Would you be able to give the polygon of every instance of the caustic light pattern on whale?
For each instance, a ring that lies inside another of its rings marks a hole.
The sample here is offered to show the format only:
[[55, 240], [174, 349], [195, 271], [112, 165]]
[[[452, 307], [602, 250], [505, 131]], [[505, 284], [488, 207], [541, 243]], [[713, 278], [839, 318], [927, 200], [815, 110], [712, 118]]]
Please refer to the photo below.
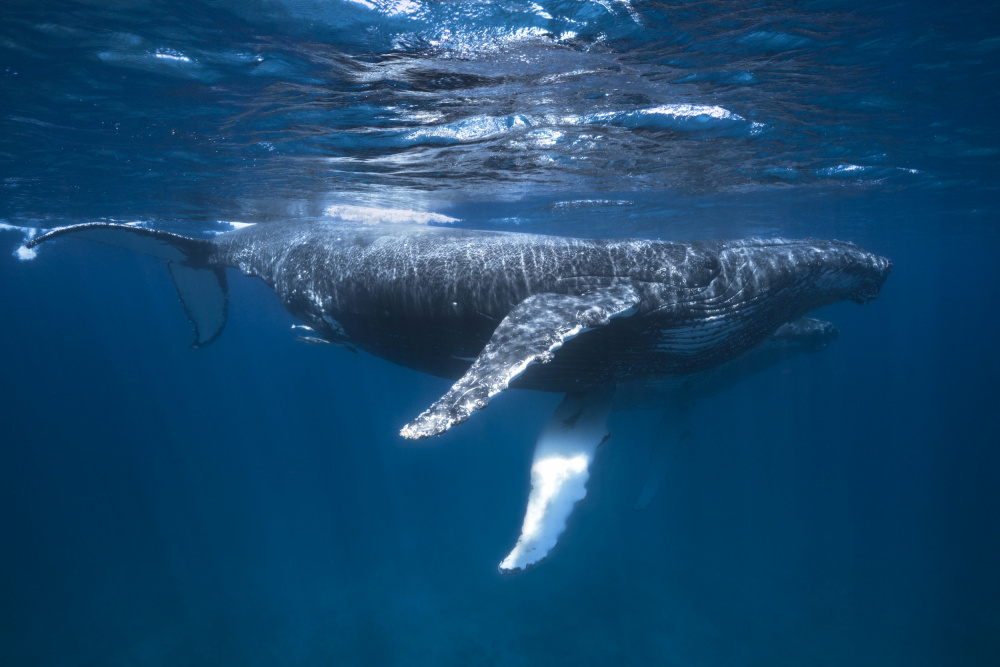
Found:
[[88, 223], [28, 236], [23, 254], [30, 255], [39, 244], [61, 237], [74, 237], [134, 250], [166, 260], [183, 307], [195, 328], [194, 348], [208, 345], [219, 337], [227, 320], [228, 298], [227, 267], [261, 279], [275, 291], [287, 309], [313, 331], [309, 339], [362, 350], [402, 365], [456, 381], [450, 390], [400, 431], [407, 438], [425, 438], [443, 433], [488, 405], [491, 398], [511, 386], [566, 393], [561, 409], [583, 412], [567, 424], [588, 424], [583, 429], [547, 427], [538, 441], [529, 510], [518, 546], [504, 562], [504, 570], [522, 569], [544, 557], [559, 536], [574, 502], [582, 498], [593, 451], [607, 436], [604, 426], [616, 386], [649, 387], [652, 392], [684, 378], [704, 378], [761, 349], [782, 329], [817, 308], [843, 300], [865, 303], [876, 297], [890, 272], [891, 262], [847, 242], [821, 240], [747, 239], [679, 243], [639, 239], [593, 240], [418, 225], [324, 220], [246, 226], [204, 240], [132, 225]]

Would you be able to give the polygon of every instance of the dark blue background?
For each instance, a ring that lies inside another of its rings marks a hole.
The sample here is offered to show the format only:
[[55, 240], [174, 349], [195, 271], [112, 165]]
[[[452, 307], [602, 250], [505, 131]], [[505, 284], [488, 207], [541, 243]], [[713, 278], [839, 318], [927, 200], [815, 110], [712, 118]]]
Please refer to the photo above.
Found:
[[[0, 390], [0, 663], [14, 665], [372, 665], [399, 664], [992, 665], [1000, 658], [1000, 460], [996, 432], [1000, 282], [997, 277], [997, 22], [994, 8], [969, 6], [957, 13], [913, 2], [896, 6], [634, 3], [641, 20], [581, 3], [545, 3], [548, 14], [573, 17], [579, 41], [507, 41], [518, 26], [543, 22], [521, 5], [426, 5], [417, 19], [343, 3], [254, 4], [13, 2], [3, 12], [0, 217], [10, 226], [47, 227], [99, 218], [138, 219], [196, 234], [220, 218], [270, 224], [335, 203], [438, 211], [472, 226], [579, 235], [693, 238], [759, 235], [842, 237], [892, 258], [896, 267], [878, 299], [869, 305], [841, 304], [819, 312], [842, 332], [823, 353], [791, 360], [697, 406], [690, 436], [672, 453], [668, 476], [650, 508], [634, 512], [658, 415], [618, 412], [592, 470], [588, 493], [549, 560], [525, 574], [503, 578], [495, 568], [517, 538], [525, 504], [532, 445], [558, 396], [513, 391], [431, 445], [407, 445], [396, 431], [446, 390], [448, 384], [358, 353], [295, 344], [291, 318], [264, 284], [230, 273], [230, 319], [222, 338], [204, 350], [189, 350], [190, 331], [167, 273], [158, 260], [77, 241], [51, 244], [33, 262], [0, 255]], [[615, 110], [642, 109], [673, 99], [725, 108], [768, 125], [769, 131], [591, 127], [593, 145], [549, 144], [517, 130], [443, 146], [400, 143], [407, 132], [463, 116], [508, 117], [563, 89], [545, 113], [580, 114], [632, 67], [640, 94], [615, 100]], [[550, 72], [614, 62], [620, 68], [547, 90], [539, 79], [505, 79], [524, 60]], [[434, 46], [443, 31], [502, 46], [478, 56]], [[194, 60], [180, 75], [149, 54], [168, 47]], [[720, 71], [753, 72], [758, 83], [736, 85], [720, 80]], [[21, 238], [7, 230], [0, 238], [12, 252]]]

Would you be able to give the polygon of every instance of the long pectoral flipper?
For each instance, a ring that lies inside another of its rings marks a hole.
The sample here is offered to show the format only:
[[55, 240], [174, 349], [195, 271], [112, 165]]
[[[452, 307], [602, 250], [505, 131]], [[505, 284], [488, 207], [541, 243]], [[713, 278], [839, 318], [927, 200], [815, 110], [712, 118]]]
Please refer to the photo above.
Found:
[[531, 567], [544, 559], [556, 544], [576, 503], [585, 498], [590, 463], [598, 446], [610, 437], [607, 426], [614, 389], [606, 386], [581, 394], [568, 394], [556, 409], [538, 439], [531, 468], [531, 490], [520, 536], [514, 548], [499, 566], [501, 572], [512, 573]]
[[507, 315], [494, 332], [486, 346], [469, 369], [442, 398], [401, 430], [401, 436], [412, 439], [419, 439], [441, 434], [452, 426], [466, 421], [472, 413], [485, 407], [492, 396], [507, 389], [510, 383], [535, 361], [548, 362], [565, 341], [587, 330], [608, 324], [611, 318], [630, 315], [637, 310], [640, 298], [636, 289], [628, 285], [617, 285], [595, 290], [579, 296], [548, 293], [534, 295], [524, 300]]

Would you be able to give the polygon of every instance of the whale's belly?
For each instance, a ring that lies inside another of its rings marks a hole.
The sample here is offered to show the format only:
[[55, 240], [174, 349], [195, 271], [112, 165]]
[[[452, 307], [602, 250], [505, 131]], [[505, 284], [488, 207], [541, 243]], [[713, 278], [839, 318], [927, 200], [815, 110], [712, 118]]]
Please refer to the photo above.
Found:
[[[565, 392], [630, 381], [679, 376], [700, 371], [733, 358], [758, 344], [779, 325], [740, 317], [680, 323], [652, 315], [643, 317], [615, 319], [610, 325], [566, 341], [549, 362], [530, 366], [511, 386], [546, 391]], [[367, 315], [355, 316], [339, 314], [335, 322], [353, 346], [392, 362], [418, 371], [453, 380], [465, 373], [489, 340], [499, 322], [486, 316], [475, 317], [422, 319]]]

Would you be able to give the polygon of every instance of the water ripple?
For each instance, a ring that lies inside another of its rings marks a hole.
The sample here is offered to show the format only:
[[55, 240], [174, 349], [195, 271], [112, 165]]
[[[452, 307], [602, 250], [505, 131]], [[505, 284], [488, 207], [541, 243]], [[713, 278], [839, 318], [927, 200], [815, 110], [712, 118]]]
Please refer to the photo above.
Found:
[[[995, 103], [997, 39], [987, 31], [958, 37], [889, 6], [854, 7], [848, 2], [739, 4], [720, 2], [436, 2], [393, 0], [176, 3], [156, 0], [117, 6], [82, 5], [63, 0], [39, 5], [18, 0], [6, 6], [0, 28], [1, 83], [0, 154], [7, 162], [8, 196], [0, 215], [42, 215], [42, 208], [79, 207], [82, 199], [104, 215], [155, 207], [169, 214], [213, 215], [215, 209], [257, 211], [288, 201], [288, 210], [320, 209], [331, 200], [404, 200], [415, 197], [516, 199], [540, 190], [550, 196], [626, 191], [709, 193], [836, 183], [848, 187], [910, 187], [916, 184], [990, 182], [1000, 144], [988, 111]], [[958, 81], [977, 83], [981, 96], [942, 104]]]

